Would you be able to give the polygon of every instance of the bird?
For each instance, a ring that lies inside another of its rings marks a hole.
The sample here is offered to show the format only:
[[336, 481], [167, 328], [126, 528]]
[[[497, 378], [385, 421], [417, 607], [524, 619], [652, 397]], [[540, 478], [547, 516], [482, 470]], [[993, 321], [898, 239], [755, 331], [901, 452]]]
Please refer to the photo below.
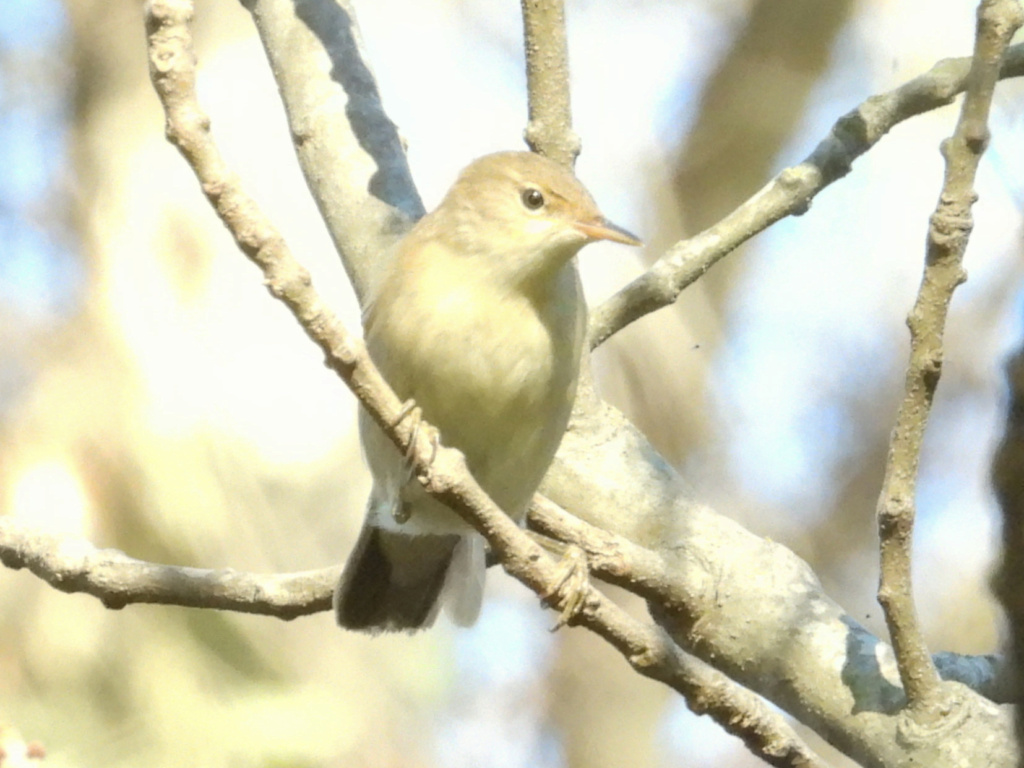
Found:
[[[521, 524], [531, 500], [552, 461], [567, 426], [574, 398], [585, 337], [586, 309], [573, 259], [583, 246], [601, 240], [640, 246], [638, 237], [608, 221], [572, 171], [537, 153], [513, 151], [482, 156], [464, 168], [437, 208], [420, 219], [393, 248], [363, 307], [364, 340], [371, 358], [396, 394], [407, 403], [402, 415], [420, 419], [438, 430], [441, 443], [460, 449], [474, 478], [505, 513]], [[342, 628], [372, 633], [421, 630], [433, 624], [442, 604], [454, 625], [471, 626], [482, 605], [486, 554], [483, 538], [449, 508], [429, 496], [412, 472], [411, 464], [362, 407], [358, 418], [363, 452], [373, 478], [363, 526], [334, 593], [335, 618]]]

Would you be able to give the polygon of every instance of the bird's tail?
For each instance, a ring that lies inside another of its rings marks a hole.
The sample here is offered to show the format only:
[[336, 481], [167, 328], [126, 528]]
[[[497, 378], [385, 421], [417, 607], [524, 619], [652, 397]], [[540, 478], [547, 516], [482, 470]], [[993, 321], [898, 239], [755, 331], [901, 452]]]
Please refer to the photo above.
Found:
[[443, 591], [443, 599], [446, 613], [452, 622], [459, 626], [468, 627], [474, 624], [479, 615], [482, 603], [486, 571], [486, 552], [483, 538], [478, 533], [468, 533], [460, 536], [452, 557]]
[[366, 522], [345, 567], [333, 599], [337, 623], [344, 628], [375, 633], [383, 631], [414, 631], [431, 626], [437, 615], [443, 591], [453, 622], [464, 625], [472, 624], [478, 614], [482, 597], [483, 573], [483, 543], [477, 534], [412, 535], [386, 530]]

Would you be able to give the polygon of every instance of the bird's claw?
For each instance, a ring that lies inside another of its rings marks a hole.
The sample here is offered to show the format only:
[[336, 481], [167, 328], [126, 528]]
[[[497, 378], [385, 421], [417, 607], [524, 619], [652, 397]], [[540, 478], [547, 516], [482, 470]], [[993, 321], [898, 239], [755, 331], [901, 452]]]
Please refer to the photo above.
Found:
[[[421, 408], [417, 405], [414, 399], [408, 399], [403, 404], [393, 423], [395, 427], [407, 418], [411, 420], [410, 433], [410, 438], [403, 456], [405, 464], [405, 477], [403, 486], [412, 480], [416, 469], [417, 461], [417, 447], [421, 429], [428, 429], [428, 436], [431, 447], [430, 455], [422, 462], [423, 470], [420, 480], [425, 483], [430, 481], [432, 464], [436, 458], [440, 442], [440, 436], [438, 430], [424, 421]], [[411, 516], [410, 504], [400, 504], [395, 507], [394, 516], [395, 520], [400, 523], [406, 522]]]
[[567, 624], [585, 604], [589, 585], [589, 570], [585, 553], [579, 546], [569, 545], [557, 565], [556, 576], [553, 583], [541, 598], [545, 604], [555, 608], [560, 608], [559, 616], [551, 631], [556, 631]]

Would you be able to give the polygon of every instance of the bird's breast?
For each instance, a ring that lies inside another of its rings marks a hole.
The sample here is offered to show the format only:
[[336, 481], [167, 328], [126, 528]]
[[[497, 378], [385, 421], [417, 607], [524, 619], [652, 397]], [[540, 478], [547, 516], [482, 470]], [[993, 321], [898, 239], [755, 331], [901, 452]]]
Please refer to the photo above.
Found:
[[373, 321], [367, 328], [367, 340], [371, 355], [400, 398], [415, 398], [426, 420], [440, 428], [442, 441], [463, 451], [475, 476], [500, 505], [507, 507], [525, 505], [543, 475], [565, 430], [575, 390], [582, 340], [582, 303], [574, 273], [568, 265], [542, 297], [500, 290], [455, 276], [432, 283], [430, 278], [421, 279], [390, 306], [375, 306]]

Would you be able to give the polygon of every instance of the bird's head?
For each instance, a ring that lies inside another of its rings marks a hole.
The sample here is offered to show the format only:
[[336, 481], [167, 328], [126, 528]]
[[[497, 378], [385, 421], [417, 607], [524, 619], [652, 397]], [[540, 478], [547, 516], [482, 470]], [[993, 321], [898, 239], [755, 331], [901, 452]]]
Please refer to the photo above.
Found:
[[602, 239], [634, 246], [642, 244], [637, 237], [608, 221], [601, 213], [590, 194], [569, 170], [542, 156], [526, 152], [504, 152], [480, 157], [465, 169], [431, 218], [444, 224], [435, 236], [443, 237], [456, 252], [484, 262], [513, 281], [528, 280], [559, 270], [585, 245]]

